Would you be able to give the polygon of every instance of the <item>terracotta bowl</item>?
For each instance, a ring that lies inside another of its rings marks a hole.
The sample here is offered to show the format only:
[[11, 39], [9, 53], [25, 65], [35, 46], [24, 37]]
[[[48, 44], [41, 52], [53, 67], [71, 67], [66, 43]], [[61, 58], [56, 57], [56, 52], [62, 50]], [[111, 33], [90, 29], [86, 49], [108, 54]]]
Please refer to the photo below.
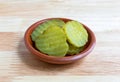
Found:
[[[37, 22], [30, 26], [25, 33], [24, 38], [25, 44], [29, 51], [38, 58], [42, 61], [54, 64], [66, 64], [74, 62], [81, 59], [89, 54], [93, 49], [95, 45], [96, 41], [94, 33], [86, 26], [83, 24], [88, 33], [89, 37], [88, 43], [85, 45], [85, 49], [81, 52], [78, 54], [72, 56], [58, 57], [53, 56], [49, 56], [37, 50], [34, 46], [34, 41], [33, 43], [30, 36], [31, 34], [37, 26], [41, 24], [47, 20], [53, 19], [57, 19], [55, 18], [47, 18], [49, 19], [44, 19]], [[58, 18], [64, 21], [65, 22], [69, 21], [72, 19], [62, 18]]]

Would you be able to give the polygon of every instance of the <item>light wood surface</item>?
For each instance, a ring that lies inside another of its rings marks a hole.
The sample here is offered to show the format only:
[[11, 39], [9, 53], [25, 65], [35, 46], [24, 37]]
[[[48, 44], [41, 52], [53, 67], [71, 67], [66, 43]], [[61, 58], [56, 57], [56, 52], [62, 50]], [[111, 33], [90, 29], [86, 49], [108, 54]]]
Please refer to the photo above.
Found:
[[[0, 82], [4, 82], [5, 81], [9, 82], [13, 80], [15, 78], [21, 76], [46, 76], [51, 75], [56, 76], [60, 75], [61, 76], [65, 75], [66, 76], [77, 75], [81, 76], [86, 75], [120, 75], [120, 1], [118, 0], [0, 0]], [[97, 42], [96, 45], [95, 49], [87, 57], [80, 61], [76, 62], [72, 64], [64, 65], [53, 65], [42, 62], [33, 57], [31, 53], [25, 48], [23, 37], [26, 30], [30, 25], [39, 20], [46, 18], [50, 18], [51, 17], [64, 17], [69, 18], [80, 21], [81, 22], [85, 24], [95, 33]]]

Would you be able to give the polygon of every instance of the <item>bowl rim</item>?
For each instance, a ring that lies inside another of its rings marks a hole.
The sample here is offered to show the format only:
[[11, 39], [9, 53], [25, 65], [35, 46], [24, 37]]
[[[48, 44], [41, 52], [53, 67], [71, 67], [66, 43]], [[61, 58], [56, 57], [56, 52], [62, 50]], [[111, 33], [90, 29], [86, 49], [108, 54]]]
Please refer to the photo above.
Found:
[[[45, 18], [47, 19], [38, 20], [40, 21], [36, 22], [29, 27], [26, 31], [24, 37], [25, 44], [26, 46], [33, 54], [39, 56], [37, 57], [41, 57], [39, 58], [44, 61], [44, 59], [48, 59], [46, 60], [50, 62], [52, 61], [50, 60], [59, 61], [57, 62], [62, 61], [74, 60], [72, 61], [77, 60], [86, 56], [92, 51], [95, 46], [96, 42], [96, 39], [94, 33], [90, 30], [92, 29], [90, 29], [85, 25], [84, 24], [80, 22], [82, 24], [83, 24], [83, 25], [87, 31], [90, 37], [90, 42], [88, 46], [81, 52], [75, 55], [69, 56], [60, 57], [50, 56], [43, 53], [37, 50], [31, 45], [29, 41], [30, 39], [30, 35], [33, 30], [39, 25], [46, 21], [47, 20], [56, 19], [60, 19], [66, 21], [64, 20], [70, 21], [73, 19], [63, 18]], [[32, 43], [32, 40], [31, 41]]]

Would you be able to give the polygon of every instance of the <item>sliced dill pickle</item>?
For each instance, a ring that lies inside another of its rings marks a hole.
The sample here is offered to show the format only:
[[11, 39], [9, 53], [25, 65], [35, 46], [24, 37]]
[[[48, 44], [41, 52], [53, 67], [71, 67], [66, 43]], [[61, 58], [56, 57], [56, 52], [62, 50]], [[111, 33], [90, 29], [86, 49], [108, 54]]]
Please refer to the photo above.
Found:
[[62, 27], [64, 26], [62, 25], [65, 25], [64, 21], [63, 21], [59, 19], [51, 19], [53, 20], [48, 20], [44, 22], [44, 23], [40, 25], [32, 32], [31, 37], [33, 41], [35, 41], [39, 35], [43, 34], [45, 30], [49, 27], [55, 26]]
[[88, 40], [88, 34], [86, 30], [81, 23], [80, 23], [76, 21], [70, 21], [66, 23], [63, 29], [64, 29], [65, 32], [69, 43], [75, 46], [76, 47], [81, 47], [85, 45]]
[[68, 50], [68, 45], [66, 41], [66, 37], [64, 32], [63, 29], [59, 28], [61, 27], [54, 26], [56, 27], [50, 27], [46, 30], [45, 31], [44, 33], [35, 40], [35, 45], [38, 50], [42, 52], [51, 56], [56, 56], [61, 57], [65, 56]]
[[83, 47], [76, 47], [71, 44], [69, 44], [69, 49], [67, 53], [69, 55], [73, 55], [77, 54], [83, 50], [84, 49], [84, 45]]

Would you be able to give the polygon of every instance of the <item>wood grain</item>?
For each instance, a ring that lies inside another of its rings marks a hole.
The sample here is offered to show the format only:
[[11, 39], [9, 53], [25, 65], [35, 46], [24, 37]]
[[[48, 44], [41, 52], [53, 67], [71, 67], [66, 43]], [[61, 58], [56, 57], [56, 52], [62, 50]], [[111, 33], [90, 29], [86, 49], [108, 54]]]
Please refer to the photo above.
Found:
[[14, 50], [15, 51], [17, 47], [17, 45], [14, 45], [18, 42], [17, 37], [17, 33], [11, 32], [0, 32], [0, 51], [13, 51]]
[[[84, 0], [68, 0], [70, 1], [64, 0], [25, 0], [27, 1], [21, 0], [0, 0], [0, 78], [1, 82], [9, 82], [13, 80], [13, 78], [15, 78], [21, 76], [36, 76], [51, 75], [55, 76], [64, 75], [70, 76], [73, 75], [78, 76], [85, 75], [120, 75], [120, 43], [120, 8], [120, 1], [118, 0], [90, 0], [92, 1]], [[37, 21], [49, 17], [65, 17], [80, 21], [81, 22], [85, 24], [94, 31], [96, 38], [97, 41], [95, 49], [93, 50], [91, 54], [82, 60], [79, 61], [72, 64], [64, 65], [53, 65], [42, 62], [36, 59], [25, 47], [23, 38], [26, 30], [30, 25]]]

